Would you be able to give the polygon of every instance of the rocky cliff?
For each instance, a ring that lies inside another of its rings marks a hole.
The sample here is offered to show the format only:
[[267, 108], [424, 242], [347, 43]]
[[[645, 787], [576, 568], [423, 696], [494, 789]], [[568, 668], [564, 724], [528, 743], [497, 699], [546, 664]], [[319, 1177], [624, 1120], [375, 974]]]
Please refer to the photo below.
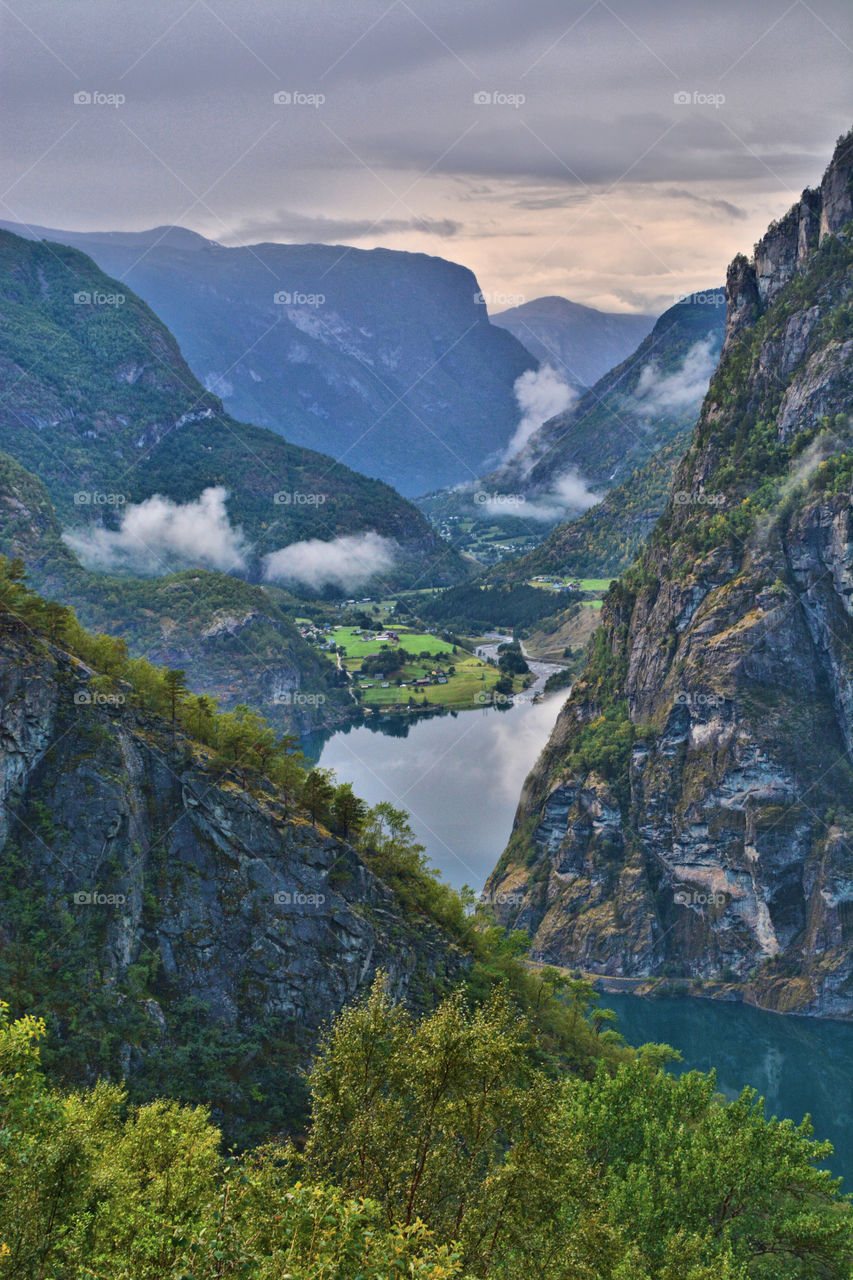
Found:
[[608, 975], [683, 977], [699, 990], [742, 997], [770, 1008], [842, 1017], [853, 1015], [853, 368], [853, 133], [842, 139], [822, 183], [767, 232], [750, 260], [739, 256], [728, 272], [726, 342], [690, 448], [676, 475], [666, 511], [641, 557], [609, 593], [587, 665], [522, 796], [511, 842], [491, 880], [490, 889], [523, 894], [523, 906], [504, 912], [505, 921], [531, 930], [534, 956]]
[[77, 659], [37, 638], [22, 624], [2, 613], [0, 636], [0, 991], [16, 1013], [37, 1012], [48, 1017], [47, 1065], [72, 1082], [125, 1074], [135, 1095], [169, 1094], [209, 1102], [238, 1138], [298, 1123], [304, 1102], [299, 1074], [322, 1022], [366, 987], [381, 967], [399, 996], [421, 1005], [462, 971], [467, 961], [427, 919], [406, 917], [391, 891], [367, 868], [353, 848], [287, 811], [280, 796], [215, 779], [203, 750], [115, 694], [103, 694], [93, 673]]

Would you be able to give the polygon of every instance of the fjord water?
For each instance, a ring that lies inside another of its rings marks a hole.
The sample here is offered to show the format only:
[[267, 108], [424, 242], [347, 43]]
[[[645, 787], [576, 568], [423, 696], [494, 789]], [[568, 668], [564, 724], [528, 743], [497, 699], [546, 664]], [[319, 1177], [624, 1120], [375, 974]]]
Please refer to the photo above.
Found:
[[564, 692], [536, 703], [520, 699], [505, 709], [488, 708], [426, 717], [383, 716], [378, 723], [364, 724], [334, 734], [321, 748], [318, 765], [335, 770], [339, 781], [352, 782], [355, 791], [372, 805], [384, 800], [408, 811], [416, 834], [445, 880], [458, 889], [467, 884], [479, 893], [508, 839], [524, 779], [547, 741], [566, 696]]
[[853, 1192], [853, 1024], [796, 1016], [783, 1016], [747, 1006], [686, 997], [654, 999], [625, 995], [604, 994], [600, 1003], [617, 1013], [619, 1029], [630, 1043], [664, 1042], [681, 1051], [683, 1061], [670, 1068], [676, 1071], [716, 1069], [718, 1089], [729, 1097], [736, 1097], [744, 1086], [754, 1087], [766, 1100], [767, 1113], [799, 1121], [810, 1113], [817, 1138], [831, 1140], [835, 1150], [827, 1165], [835, 1176], [843, 1176], [845, 1190]]
[[[335, 769], [340, 781], [352, 781], [355, 791], [372, 804], [384, 799], [409, 811], [416, 833], [445, 879], [459, 888], [466, 883], [479, 892], [507, 842], [523, 781], [545, 744], [566, 695], [561, 694], [537, 704], [519, 702], [506, 710], [486, 709], [418, 719], [385, 716], [375, 728], [362, 725], [333, 735], [321, 748], [319, 765]], [[746, 1006], [692, 998], [654, 999], [605, 994], [600, 1002], [617, 1013], [619, 1028], [630, 1043], [665, 1042], [682, 1052], [683, 1060], [674, 1070], [716, 1068], [719, 1090], [733, 1098], [748, 1084], [766, 1098], [768, 1112], [797, 1121], [811, 1113], [817, 1137], [831, 1139], [836, 1151], [828, 1165], [853, 1190], [853, 1025], [769, 1013]]]

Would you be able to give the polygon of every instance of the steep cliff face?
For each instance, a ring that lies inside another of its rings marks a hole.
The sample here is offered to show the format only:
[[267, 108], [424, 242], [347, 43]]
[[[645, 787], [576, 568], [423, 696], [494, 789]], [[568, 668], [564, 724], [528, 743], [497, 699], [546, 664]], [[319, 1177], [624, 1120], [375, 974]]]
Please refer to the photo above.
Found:
[[505, 920], [531, 929], [536, 956], [606, 974], [636, 977], [662, 975], [716, 983], [766, 1007], [834, 1016], [853, 1015], [853, 430], [853, 239], [850, 226], [853, 134], [842, 139], [819, 190], [811, 192], [760, 241], [752, 261], [738, 257], [728, 272], [726, 343], [690, 449], [676, 474], [668, 508], [641, 557], [609, 594], [588, 663], [523, 794], [510, 845], [493, 876], [491, 888], [523, 893], [523, 905]]
[[168, 726], [98, 692], [98, 683], [78, 660], [34, 638], [5, 614], [0, 635], [0, 990], [16, 1012], [40, 1012], [49, 1018], [47, 1062], [70, 1081], [125, 1074], [138, 1096], [162, 1092], [209, 1101], [238, 1137], [298, 1121], [303, 1101], [299, 1074], [320, 1025], [384, 969], [395, 992], [419, 1005], [461, 973], [467, 961], [428, 920], [406, 918], [392, 892], [366, 867], [353, 848], [289, 814], [276, 794], [248, 794], [231, 781], [216, 781], [196, 747], [172, 735]]

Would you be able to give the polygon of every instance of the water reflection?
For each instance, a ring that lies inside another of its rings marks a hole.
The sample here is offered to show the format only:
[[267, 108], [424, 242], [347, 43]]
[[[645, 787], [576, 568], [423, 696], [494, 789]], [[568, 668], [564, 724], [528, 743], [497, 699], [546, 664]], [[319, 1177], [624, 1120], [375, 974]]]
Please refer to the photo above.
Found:
[[[357, 793], [373, 805], [383, 799], [409, 811], [415, 831], [446, 880], [458, 888], [466, 883], [479, 892], [507, 842], [523, 781], [544, 746], [566, 695], [559, 694], [538, 703], [522, 702], [507, 707], [431, 715], [424, 718], [381, 716], [334, 734], [320, 746], [319, 765], [334, 769], [340, 781], [350, 781]], [[307, 749], [316, 751], [318, 744], [307, 743]], [[399, 738], [407, 739], [403, 750]]]

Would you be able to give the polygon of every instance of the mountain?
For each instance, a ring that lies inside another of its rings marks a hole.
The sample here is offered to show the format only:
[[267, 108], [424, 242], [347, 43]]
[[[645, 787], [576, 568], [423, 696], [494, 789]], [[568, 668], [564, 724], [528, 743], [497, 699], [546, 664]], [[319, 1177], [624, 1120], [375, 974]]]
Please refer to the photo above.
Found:
[[609, 592], [586, 666], [524, 791], [510, 841], [487, 890], [522, 894], [523, 906], [501, 912], [504, 922], [530, 929], [534, 957], [613, 976], [683, 978], [692, 990], [741, 998], [778, 1010], [849, 1018], [853, 1011], [853, 360], [853, 131], [840, 141], [819, 189], [809, 191], [757, 244], [753, 258], [737, 257], [728, 272], [725, 347], [701, 412], [693, 443], [677, 472], [665, 513], [637, 562]]
[[548, 420], [531, 437], [522, 451], [483, 483], [494, 483], [499, 490], [510, 491], [514, 486], [529, 498], [553, 492], [561, 477], [576, 473], [593, 489], [609, 488], [627, 477], [653, 453], [685, 429], [693, 426], [722, 344], [725, 296], [723, 289], [709, 289], [695, 293], [667, 310], [632, 354], [598, 380], [592, 388], [564, 412]]
[[209, 1105], [231, 1135], [263, 1136], [302, 1123], [305, 1097], [301, 1074], [322, 1024], [383, 972], [394, 995], [422, 1009], [463, 972], [469, 960], [425, 914], [401, 902], [346, 841], [313, 824], [291, 792], [235, 767], [222, 775], [210, 752], [147, 707], [144, 692], [107, 676], [8, 611], [8, 578], [0, 582], [0, 729], [5, 747], [0, 760], [0, 977], [5, 998], [17, 1012], [47, 1016], [49, 1032], [42, 1054], [54, 1077], [80, 1085], [102, 1077], [125, 1078], [132, 1097], [177, 1096]]
[[[474, 483], [419, 498], [418, 505], [453, 545], [489, 566], [496, 580], [559, 568], [564, 562], [571, 572], [599, 576], [624, 567], [661, 511], [661, 496], [687, 443], [723, 341], [725, 293], [721, 288], [694, 293], [665, 312], [630, 357], [608, 372], [565, 411], [544, 421], [529, 419], [530, 435], [516, 454]], [[555, 529], [541, 558], [535, 548]], [[507, 549], [524, 554], [521, 559], [507, 557]]]
[[[383, 589], [413, 583], [456, 581], [468, 572], [456, 553], [441, 542], [415, 507], [381, 481], [370, 480], [328, 457], [289, 443], [271, 431], [236, 421], [223, 411], [220, 399], [197, 383], [172, 335], [144, 302], [77, 250], [0, 232], [0, 428], [5, 451], [44, 482], [64, 530], [77, 529], [76, 545], [100, 566], [143, 567], [148, 572], [195, 566], [236, 571], [255, 580], [265, 572], [282, 576], [281, 556], [268, 568], [264, 558], [294, 543], [307, 544], [288, 554], [286, 573], [301, 573], [301, 585], [360, 586], [381, 569]], [[137, 540], [121, 534], [123, 515], [156, 495], [162, 497], [134, 515]], [[183, 508], [183, 533], [164, 529], [176, 516], [175, 505]]]
[[81, 623], [91, 629], [125, 639], [132, 655], [185, 671], [190, 689], [216, 698], [223, 711], [245, 702], [259, 710], [278, 731], [302, 735], [351, 720], [355, 705], [334, 662], [304, 640], [293, 621], [276, 605], [265, 588], [226, 574], [192, 569], [155, 578], [128, 579], [86, 571], [62, 540], [60, 525], [45, 486], [8, 455], [0, 452], [0, 554], [25, 561], [30, 585], [44, 597], [73, 604]]
[[525, 581], [536, 575], [551, 573], [578, 578], [601, 578], [617, 576], [629, 567], [665, 509], [674, 474], [690, 443], [693, 428], [687, 428], [674, 436], [622, 482], [607, 491], [601, 501], [576, 518], [557, 525], [544, 541], [525, 554], [507, 557], [488, 571], [486, 577], [489, 582]]
[[572, 387], [589, 388], [611, 369], [629, 356], [650, 332], [655, 322], [653, 315], [608, 313], [576, 303], [559, 296], [548, 296], [535, 299], [491, 316], [492, 323], [508, 330], [543, 364], [550, 364]]
[[537, 362], [507, 330], [490, 323], [475, 276], [466, 268], [438, 257], [380, 249], [361, 250], [339, 246], [261, 244], [229, 249], [177, 226], [136, 233], [79, 233], [2, 222], [12, 232], [77, 247], [144, 299], [174, 334], [193, 373], [233, 416], [280, 433], [290, 442], [327, 453], [349, 467], [382, 479], [409, 496], [471, 479], [507, 446], [519, 416], [512, 388], [516, 378]]

